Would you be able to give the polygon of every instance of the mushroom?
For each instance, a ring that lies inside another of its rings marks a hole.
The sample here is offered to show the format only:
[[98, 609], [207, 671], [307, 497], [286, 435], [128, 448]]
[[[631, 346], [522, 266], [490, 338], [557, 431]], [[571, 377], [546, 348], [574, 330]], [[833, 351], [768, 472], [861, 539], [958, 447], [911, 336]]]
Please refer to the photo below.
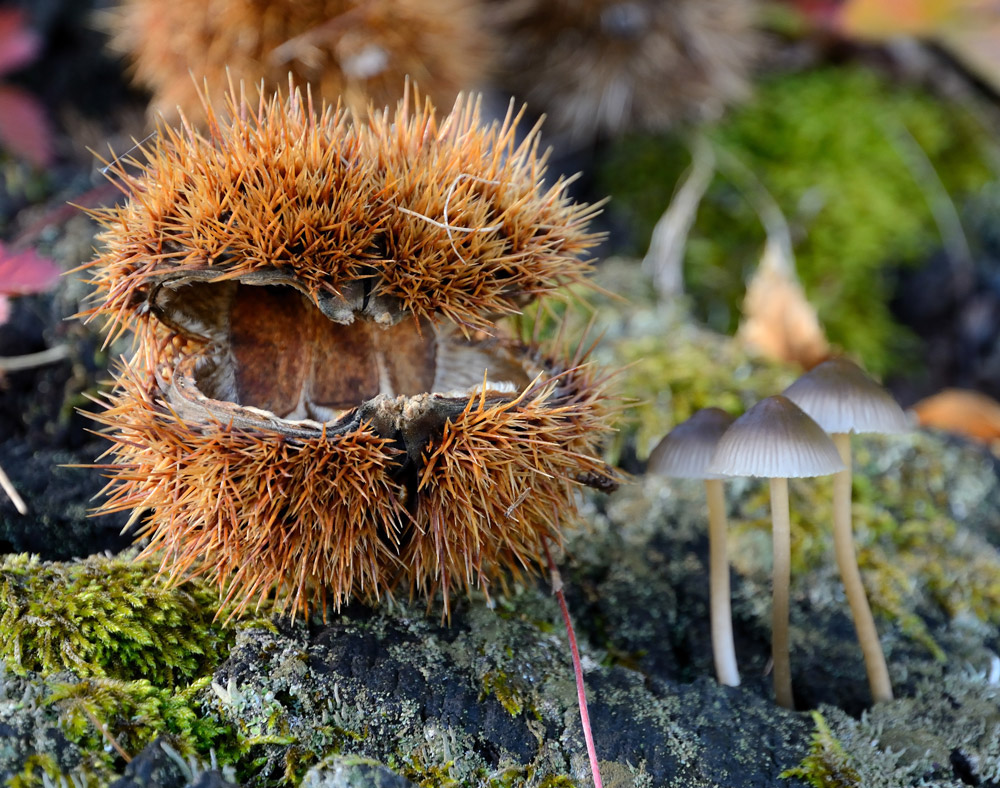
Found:
[[787, 479], [791, 477], [808, 477], [828, 475], [844, 468], [835, 445], [818, 424], [786, 397], [778, 395], [761, 400], [730, 426], [720, 440], [707, 472], [728, 476], [748, 476], [769, 478], [772, 515], [773, 571], [772, 638], [773, 677], [776, 700], [782, 706], [793, 709], [789, 645], [790, 523]]
[[833, 439], [845, 467], [835, 475], [833, 493], [833, 528], [835, 555], [861, 647], [874, 702], [891, 700], [893, 695], [887, 667], [859, 571], [852, 532], [851, 506], [852, 474], [851, 465], [850, 432], [900, 433], [908, 430], [907, 418], [891, 394], [872, 380], [856, 364], [838, 357], [822, 363], [798, 379], [784, 393], [815, 420]]
[[723, 685], [738, 686], [740, 682], [734, 647], [730, 601], [729, 561], [727, 555], [727, 527], [722, 477], [706, 470], [720, 438], [733, 421], [733, 417], [721, 409], [712, 407], [700, 410], [684, 422], [678, 425], [657, 444], [650, 455], [648, 472], [674, 478], [700, 479], [704, 481], [708, 508], [709, 531], [710, 620], [713, 657], [718, 680]]

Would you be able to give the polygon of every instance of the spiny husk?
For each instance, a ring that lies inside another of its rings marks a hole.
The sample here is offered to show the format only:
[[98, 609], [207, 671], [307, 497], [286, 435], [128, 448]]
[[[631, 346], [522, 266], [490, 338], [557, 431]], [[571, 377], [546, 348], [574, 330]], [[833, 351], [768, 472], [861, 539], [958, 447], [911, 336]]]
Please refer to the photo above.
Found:
[[208, 107], [208, 132], [161, 126], [155, 140], [140, 151], [144, 161], [116, 160], [109, 170], [129, 198], [124, 205], [96, 212], [105, 251], [90, 264], [99, 304], [88, 313], [107, 316], [114, 334], [148, 315], [150, 289], [163, 278], [218, 272], [218, 278], [235, 278], [264, 269], [291, 275], [315, 302], [321, 294], [338, 294], [343, 283], [374, 276], [373, 294], [398, 299], [400, 309], [421, 318], [448, 318], [467, 329], [490, 329], [496, 316], [516, 312], [526, 300], [582, 279], [589, 266], [578, 257], [598, 239], [586, 229], [595, 208], [569, 202], [563, 180], [547, 188], [542, 183], [544, 165], [534, 130], [519, 143], [515, 140], [516, 114], [488, 127], [481, 126], [477, 99], [459, 99], [450, 115], [438, 121], [431, 103], [404, 97], [394, 113], [375, 113], [368, 123], [349, 123], [344, 113], [315, 108], [295, 90], [286, 100], [277, 95], [254, 106], [245, 99], [231, 100], [227, 117], [219, 117]]
[[599, 447], [609, 430], [607, 403], [590, 367], [575, 367], [546, 381], [538, 380], [517, 398], [489, 403], [484, 396], [471, 399], [464, 411], [444, 424], [441, 436], [425, 450], [417, 488], [417, 527], [403, 550], [402, 559], [412, 591], [428, 597], [441, 587], [447, 615], [449, 589], [456, 584], [470, 590], [477, 585], [488, 592], [490, 582], [545, 568], [543, 540], [562, 545], [561, 525], [575, 518], [575, 489], [598, 478], [611, 485], [617, 478], [598, 457]]
[[748, 74], [759, 47], [753, 28], [755, 0], [490, 0], [487, 7], [503, 38], [499, 80], [505, 88], [548, 117], [548, 128], [581, 143], [634, 130], [662, 130], [683, 121], [695, 121], [718, 114], [724, 106], [748, 94]]
[[238, 428], [215, 420], [196, 423], [182, 417], [164, 400], [149, 370], [124, 366], [106, 411], [96, 418], [106, 425], [113, 461], [103, 466], [111, 477], [102, 511], [134, 510], [150, 543], [144, 553], [161, 555], [163, 570], [173, 578], [207, 574], [240, 612], [274, 592], [294, 614], [339, 607], [352, 597], [371, 602], [400, 585], [429, 600], [442, 591], [446, 616], [452, 589], [484, 588], [544, 565], [544, 540], [561, 544], [561, 525], [574, 520], [576, 489], [597, 479], [612, 485], [616, 476], [594, 455], [609, 429], [603, 384], [587, 364], [561, 371], [550, 361], [547, 369], [519, 396], [478, 395], [451, 403], [455, 413], [422, 448], [420, 468], [409, 467], [398, 433], [384, 434], [353, 411], [310, 436]]
[[112, 47], [132, 58], [135, 81], [152, 91], [151, 111], [176, 120], [178, 109], [191, 119], [202, 119], [203, 110], [197, 86], [204, 83], [213, 93], [221, 93], [231, 81], [259, 84], [262, 80], [270, 91], [284, 85], [290, 72], [299, 84], [308, 84], [329, 103], [342, 102], [362, 114], [372, 100], [376, 106], [392, 105], [401, 97], [404, 77], [411, 76], [440, 105], [450, 104], [459, 92], [477, 86], [492, 48], [480, 19], [478, 4], [467, 0], [196, 0], [124, 0], [107, 22], [113, 33]]

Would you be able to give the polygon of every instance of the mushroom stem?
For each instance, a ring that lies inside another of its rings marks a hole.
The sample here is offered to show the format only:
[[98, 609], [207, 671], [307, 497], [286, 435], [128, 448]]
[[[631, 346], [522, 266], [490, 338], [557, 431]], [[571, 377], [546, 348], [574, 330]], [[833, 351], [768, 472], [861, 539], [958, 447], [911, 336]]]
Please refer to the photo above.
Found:
[[787, 478], [771, 478], [770, 485], [772, 520], [773, 567], [772, 637], [773, 684], [777, 703], [786, 708], [794, 708], [789, 650], [789, 598], [790, 576], [790, 521]]
[[875, 703], [893, 699], [893, 693], [886, 663], [858, 567], [853, 537], [851, 510], [852, 494], [852, 465], [849, 433], [835, 433], [831, 435], [846, 469], [834, 474], [833, 501], [833, 534], [836, 559], [852, 615], [859, 643], [862, 650], [871, 691]]
[[729, 563], [727, 552], [727, 526], [722, 479], [707, 479], [705, 483], [709, 520], [710, 615], [713, 655], [717, 677], [720, 683], [729, 686], [739, 686], [740, 680], [736, 659], [731, 616]]

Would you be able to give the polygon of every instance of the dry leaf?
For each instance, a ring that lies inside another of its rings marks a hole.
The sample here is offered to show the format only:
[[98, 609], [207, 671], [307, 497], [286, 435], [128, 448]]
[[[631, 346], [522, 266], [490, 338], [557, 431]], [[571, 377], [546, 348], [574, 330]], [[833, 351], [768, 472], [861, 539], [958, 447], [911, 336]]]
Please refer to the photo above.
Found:
[[830, 348], [814, 308], [808, 301], [782, 245], [776, 241], [769, 239], [758, 268], [748, 286], [743, 305], [744, 317], [736, 336], [751, 348], [772, 359], [797, 363], [807, 370], [830, 357]]
[[848, 0], [838, 9], [837, 26], [846, 35], [859, 38], [883, 38], [899, 35], [928, 35], [957, 20], [969, 5], [976, 5], [976, 0], [890, 0]]
[[970, 72], [989, 85], [996, 91], [1000, 91], [1000, 7], [994, 6], [990, 14], [981, 17], [977, 24], [962, 25], [943, 30], [934, 40], [954, 57]]
[[944, 48], [969, 71], [995, 89], [1000, 91], [1000, 0], [847, 0], [833, 15], [833, 26], [842, 34], [852, 38], [871, 39], [883, 39], [901, 35], [912, 35], [927, 39]]
[[955, 389], [945, 389], [937, 394], [920, 401], [913, 407], [920, 425], [950, 431], [989, 444], [995, 453], [1000, 453], [1000, 403], [983, 393], [971, 390]]

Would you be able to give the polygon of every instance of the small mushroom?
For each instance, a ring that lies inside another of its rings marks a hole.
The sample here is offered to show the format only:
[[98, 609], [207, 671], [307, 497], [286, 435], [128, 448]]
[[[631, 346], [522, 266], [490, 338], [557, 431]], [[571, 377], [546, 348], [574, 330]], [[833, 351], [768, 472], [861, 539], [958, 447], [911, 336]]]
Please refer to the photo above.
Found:
[[835, 475], [833, 493], [833, 529], [835, 554], [864, 659], [874, 702], [891, 700], [893, 695], [888, 671], [858, 567], [852, 531], [851, 510], [852, 477], [850, 439], [850, 432], [898, 433], [908, 431], [908, 424], [905, 415], [890, 393], [873, 381], [855, 364], [845, 359], [837, 358], [822, 363], [798, 379], [784, 393], [815, 420], [833, 439], [845, 467]]
[[733, 637], [730, 597], [729, 563], [727, 553], [727, 527], [722, 476], [710, 473], [706, 470], [720, 438], [733, 421], [733, 417], [719, 408], [701, 409], [684, 422], [678, 425], [658, 443], [650, 455], [648, 472], [674, 478], [700, 479], [704, 481], [708, 508], [709, 532], [710, 621], [713, 656], [717, 677], [721, 684], [737, 687], [740, 683]]
[[773, 680], [777, 703], [793, 709], [789, 645], [790, 524], [787, 479], [791, 477], [808, 477], [829, 475], [844, 468], [835, 445], [818, 424], [786, 397], [778, 395], [761, 400], [730, 426], [720, 440], [707, 471], [727, 476], [748, 476], [769, 478], [772, 515], [773, 571], [772, 638]]

